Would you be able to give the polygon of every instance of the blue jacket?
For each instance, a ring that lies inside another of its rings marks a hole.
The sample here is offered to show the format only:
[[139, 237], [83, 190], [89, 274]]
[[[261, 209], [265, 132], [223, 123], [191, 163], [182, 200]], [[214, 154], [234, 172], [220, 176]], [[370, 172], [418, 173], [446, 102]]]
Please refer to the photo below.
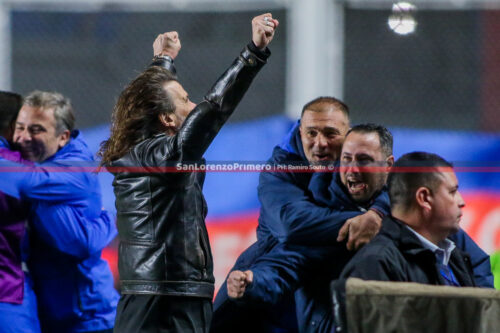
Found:
[[[256, 259], [250, 268], [254, 274], [254, 280], [245, 293], [248, 301], [270, 304], [278, 304], [287, 294], [298, 288], [295, 295], [297, 311], [298, 328], [300, 332], [331, 332], [333, 322], [325, 319], [332, 310], [330, 305], [331, 301], [328, 291], [330, 281], [337, 278], [344, 267], [354, 254], [346, 250], [345, 243], [334, 243], [328, 246], [300, 246], [284, 243], [276, 246], [266, 254]], [[309, 189], [314, 195], [314, 199], [319, 203], [325, 203], [330, 202], [330, 206], [343, 210], [359, 211], [361, 209], [350, 199], [340, 182], [338, 175], [332, 178], [327, 188], [329, 174], [314, 174], [309, 183]], [[484, 287], [492, 287], [493, 279], [490, 267], [489, 258], [464, 231], [460, 230], [457, 234], [450, 237], [456, 244], [458, 248], [470, 254], [476, 285]], [[340, 219], [331, 225], [340, 227], [344, 221]], [[388, 199], [385, 191], [378, 197]]]
[[[296, 260], [295, 264], [299, 266], [302, 258], [294, 248], [295, 246], [322, 245], [335, 244], [338, 231], [340, 227], [336, 221], [343, 221], [363, 213], [359, 211], [343, 211], [320, 205], [314, 201], [313, 194], [307, 189], [313, 173], [307, 172], [262, 172], [259, 179], [258, 194], [261, 205], [257, 235], [257, 241], [240, 255], [232, 270], [244, 270], [255, 267], [257, 263], [272, 261], [276, 269], [291, 275], [290, 280], [297, 281], [298, 277], [291, 263]], [[287, 297], [287, 291], [294, 288], [294, 284], [290, 283], [285, 286], [279, 274], [269, 274], [274, 283], [267, 283], [268, 274], [254, 274], [254, 284], [266, 286], [263, 290], [268, 297], [265, 301], [274, 304], [267, 312], [260, 301], [254, 312], [244, 307], [245, 301], [228, 305], [226, 282], [220, 288], [214, 303], [214, 315], [211, 329], [216, 332], [232, 329], [230, 318], [234, 319], [235, 328], [247, 319], [252, 325], [255, 321], [254, 316], [258, 316], [260, 321], [269, 320], [268, 324], [272, 326], [277, 321], [283, 322], [282, 318], [290, 318], [288, 310], [293, 309], [293, 294]], [[281, 145], [274, 148], [272, 156], [267, 162], [272, 165], [308, 165], [302, 146], [299, 130], [299, 122], [297, 122]], [[291, 325], [282, 325], [278, 324], [274, 325], [292, 332], [295, 328]], [[273, 331], [268, 327], [259, 326], [255, 330]], [[238, 315], [242, 312], [246, 312], [245, 319]], [[284, 243], [290, 244], [293, 248], [285, 247]], [[246, 300], [251, 299], [251, 292], [249, 292]], [[275, 301], [281, 303], [277, 307]], [[388, 206], [385, 201], [385, 211]], [[383, 207], [384, 202], [378, 204]], [[258, 292], [257, 297], [263, 295]]]
[[[304, 245], [327, 245], [336, 243], [336, 234], [338, 230], [338, 225], [332, 224], [332, 221], [343, 221], [361, 214], [353, 211], [334, 209], [318, 201], [314, 192], [324, 186], [315, 186], [308, 190], [310, 179], [319, 173], [303, 172], [262, 172], [259, 179], [258, 194], [261, 207], [257, 232], [258, 241], [265, 240], [272, 237], [281, 242]], [[297, 122], [286, 137], [281, 145], [274, 148], [272, 156], [267, 162], [272, 165], [308, 165], [302, 145], [299, 130], [300, 123]], [[388, 197], [382, 197], [375, 200], [372, 207], [383, 212], [389, 212]], [[314, 177], [331, 177], [331, 173], [326, 172]]]
[[[243, 302], [263, 302], [269, 304], [279, 303], [286, 294], [299, 286], [299, 280], [302, 287], [296, 292], [297, 311], [300, 330], [321, 332], [330, 328], [320, 326], [322, 317], [329, 308], [325, 306], [329, 304], [328, 283], [331, 279], [337, 277], [352, 254], [345, 249], [345, 244], [336, 243], [337, 232], [346, 219], [362, 214], [364, 207], [359, 207], [350, 199], [337, 179], [332, 179], [332, 174], [315, 174], [287, 173], [264, 173], [260, 175], [259, 198], [262, 206], [258, 229], [258, 241], [240, 256], [233, 269], [245, 270], [250, 268], [254, 273], [254, 281], [246, 291]], [[489, 286], [493, 283], [488, 256], [461, 230], [458, 236], [457, 246], [470, 252], [475, 272], [477, 285]], [[297, 123], [281, 146], [275, 148], [270, 163], [302, 162], [306, 161], [299, 135]], [[385, 213], [389, 211], [387, 194], [381, 193], [371, 207]], [[315, 269], [319, 269], [324, 281], [319, 283]], [[222, 303], [216, 299], [215, 308]], [[224, 283], [220, 291], [226, 292]], [[325, 265], [329, 262], [335, 262], [335, 265]], [[302, 269], [307, 264], [308, 269]]]
[[322, 276], [338, 276], [344, 266], [352, 256], [352, 252], [346, 249], [346, 242], [337, 243], [338, 232], [348, 218], [359, 215], [374, 207], [383, 214], [389, 214], [389, 200], [386, 188], [374, 197], [376, 198], [362, 207], [351, 200], [343, 186], [337, 173], [315, 173], [310, 180], [308, 189], [318, 208], [325, 208], [321, 205], [329, 203], [327, 207], [336, 209], [329, 214], [329, 220], [324, 220], [322, 224], [312, 221], [320, 231], [314, 232], [306, 229], [303, 235], [312, 234], [304, 237], [304, 241], [300, 244], [288, 241], [276, 245], [272, 249], [255, 260], [251, 267], [254, 274], [254, 280], [245, 293], [248, 298], [267, 303], [273, 304], [277, 302], [289, 292], [294, 292], [307, 276], [313, 271], [319, 271]]
[[95, 167], [92, 154], [78, 132], [74, 131], [71, 140], [52, 157], [40, 164], [33, 166], [22, 165], [3, 161], [3, 166], [8, 165], [16, 169], [0, 177], [0, 191], [25, 201], [30, 204], [30, 250], [28, 265], [34, 281], [39, 307], [39, 313], [42, 330], [46, 332], [78, 332], [102, 330], [112, 328], [119, 296], [113, 286], [113, 277], [107, 264], [101, 257], [101, 251], [117, 234], [114, 222], [107, 212], [102, 210], [100, 185], [96, 173], [89, 170]]
[[337, 214], [332, 214], [331, 220], [325, 223], [323, 231], [310, 238], [308, 245], [295, 244], [287, 242], [279, 244], [266, 254], [256, 259], [250, 268], [254, 274], [253, 282], [248, 288], [245, 293], [246, 300], [253, 303], [278, 304], [290, 294], [296, 291], [295, 297], [298, 326], [300, 332], [310, 331], [321, 332], [330, 330], [331, 322], [323, 322], [321, 319], [329, 309], [328, 282], [332, 279], [338, 277], [343, 268], [352, 257], [353, 252], [347, 250], [345, 242], [340, 243], [336, 241], [337, 234], [347, 218], [341, 216], [348, 213], [354, 216], [362, 214], [369, 208], [376, 206], [377, 210], [385, 214], [389, 213], [389, 199], [385, 189], [377, 195], [375, 200], [362, 207], [351, 200], [341, 183], [337, 173], [315, 173], [310, 180], [308, 189], [319, 207], [325, 203], [336, 210]]

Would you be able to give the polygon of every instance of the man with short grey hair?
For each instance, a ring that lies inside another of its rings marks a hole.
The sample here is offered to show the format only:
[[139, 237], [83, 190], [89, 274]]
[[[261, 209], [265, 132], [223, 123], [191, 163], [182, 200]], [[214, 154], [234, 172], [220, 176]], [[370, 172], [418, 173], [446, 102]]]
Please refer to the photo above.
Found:
[[[34, 91], [27, 96], [16, 121], [13, 141], [18, 147], [25, 159], [36, 162], [42, 162], [52, 156], [60, 149], [67, 144], [70, 139], [72, 129], [74, 129], [75, 119], [70, 101], [61, 94], [56, 92], [52, 92]], [[33, 126], [27, 127], [34, 121]]]
[[40, 323], [43, 332], [112, 332], [119, 293], [114, 290], [112, 274], [107, 264], [101, 257], [101, 251], [117, 234], [114, 222], [102, 208], [100, 188], [96, 173], [84, 169], [94, 164], [93, 156], [78, 130], [74, 130], [74, 116], [70, 101], [59, 93], [35, 91], [27, 96], [16, 120], [13, 136], [13, 144], [19, 151], [24, 160], [22, 164], [10, 164], [15, 170], [0, 177], [0, 191], [29, 204], [29, 252], [27, 263], [35, 284], [34, 288], [37, 297]]

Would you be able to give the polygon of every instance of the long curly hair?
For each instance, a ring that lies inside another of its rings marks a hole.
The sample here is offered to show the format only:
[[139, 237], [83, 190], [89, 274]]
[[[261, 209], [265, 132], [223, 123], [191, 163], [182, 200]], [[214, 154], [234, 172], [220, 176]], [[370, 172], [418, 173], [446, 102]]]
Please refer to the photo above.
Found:
[[165, 83], [172, 81], [177, 81], [174, 75], [165, 69], [157, 66], [151, 66], [132, 81], [121, 93], [113, 110], [110, 138], [102, 143], [98, 155], [102, 157], [101, 165], [108, 165], [113, 161], [118, 159], [127, 153], [132, 147], [150, 137], [162, 131], [162, 128], [158, 116], [165, 113], [172, 114], [175, 110], [174, 102], [164, 88]]

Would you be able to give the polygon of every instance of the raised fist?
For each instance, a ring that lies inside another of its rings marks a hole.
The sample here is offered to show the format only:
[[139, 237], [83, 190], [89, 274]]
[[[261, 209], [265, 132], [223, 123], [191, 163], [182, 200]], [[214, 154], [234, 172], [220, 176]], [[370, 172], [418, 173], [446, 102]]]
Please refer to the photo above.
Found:
[[237, 270], [231, 272], [227, 280], [227, 289], [229, 297], [235, 299], [243, 297], [246, 288], [253, 280], [253, 272], [249, 270], [244, 272]]
[[252, 21], [252, 40], [255, 45], [260, 49], [265, 49], [272, 40], [274, 36], [275, 31], [279, 24], [278, 20], [272, 18], [272, 13], [267, 13], [254, 17]]
[[181, 44], [180, 39], [176, 31], [172, 31], [158, 35], [153, 44], [154, 56], [161, 55], [167, 55], [174, 59], [175, 59], [179, 52], [181, 48]]

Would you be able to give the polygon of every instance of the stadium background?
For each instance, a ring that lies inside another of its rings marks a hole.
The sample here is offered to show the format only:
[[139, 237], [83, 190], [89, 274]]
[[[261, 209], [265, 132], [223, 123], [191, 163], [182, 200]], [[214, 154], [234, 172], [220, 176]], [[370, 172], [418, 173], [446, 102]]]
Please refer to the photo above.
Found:
[[[150, 62], [152, 42], [158, 33], [173, 30], [179, 31], [183, 47], [176, 63], [180, 80], [194, 102], [198, 101], [250, 38], [250, 18], [267, 10], [280, 20], [279, 30], [271, 46], [272, 56], [229, 122], [206, 153], [206, 161], [226, 163], [264, 163], [297, 117], [304, 102], [320, 95], [331, 95], [342, 98], [351, 108], [353, 123], [368, 122], [383, 123], [391, 129], [395, 138], [395, 157], [415, 149], [439, 153], [457, 166], [461, 190], [467, 203], [462, 226], [490, 255], [500, 249], [500, 4], [495, 1], [412, 1], [418, 8], [416, 33], [405, 36], [397, 35], [386, 25], [392, 2], [372, 0], [332, 1], [324, 0], [300, 1], [200, 0], [154, 1], [100, 0], [72, 1], [0, 0], [0, 89], [26, 94], [34, 89], [59, 91], [72, 99], [77, 115], [77, 122], [92, 150], [96, 152], [101, 141], [107, 138], [111, 110], [121, 89]], [[221, 283], [239, 253], [254, 241], [259, 205], [256, 192], [258, 172], [209, 172], [207, 176], [204, 190], [209, 209], [207, 222], [214, 256], [217, 284]], [[105, 209], [115, 212], [110, 174], [100, 173]], [[116, 272], [116, 240], [103, 254]]]

